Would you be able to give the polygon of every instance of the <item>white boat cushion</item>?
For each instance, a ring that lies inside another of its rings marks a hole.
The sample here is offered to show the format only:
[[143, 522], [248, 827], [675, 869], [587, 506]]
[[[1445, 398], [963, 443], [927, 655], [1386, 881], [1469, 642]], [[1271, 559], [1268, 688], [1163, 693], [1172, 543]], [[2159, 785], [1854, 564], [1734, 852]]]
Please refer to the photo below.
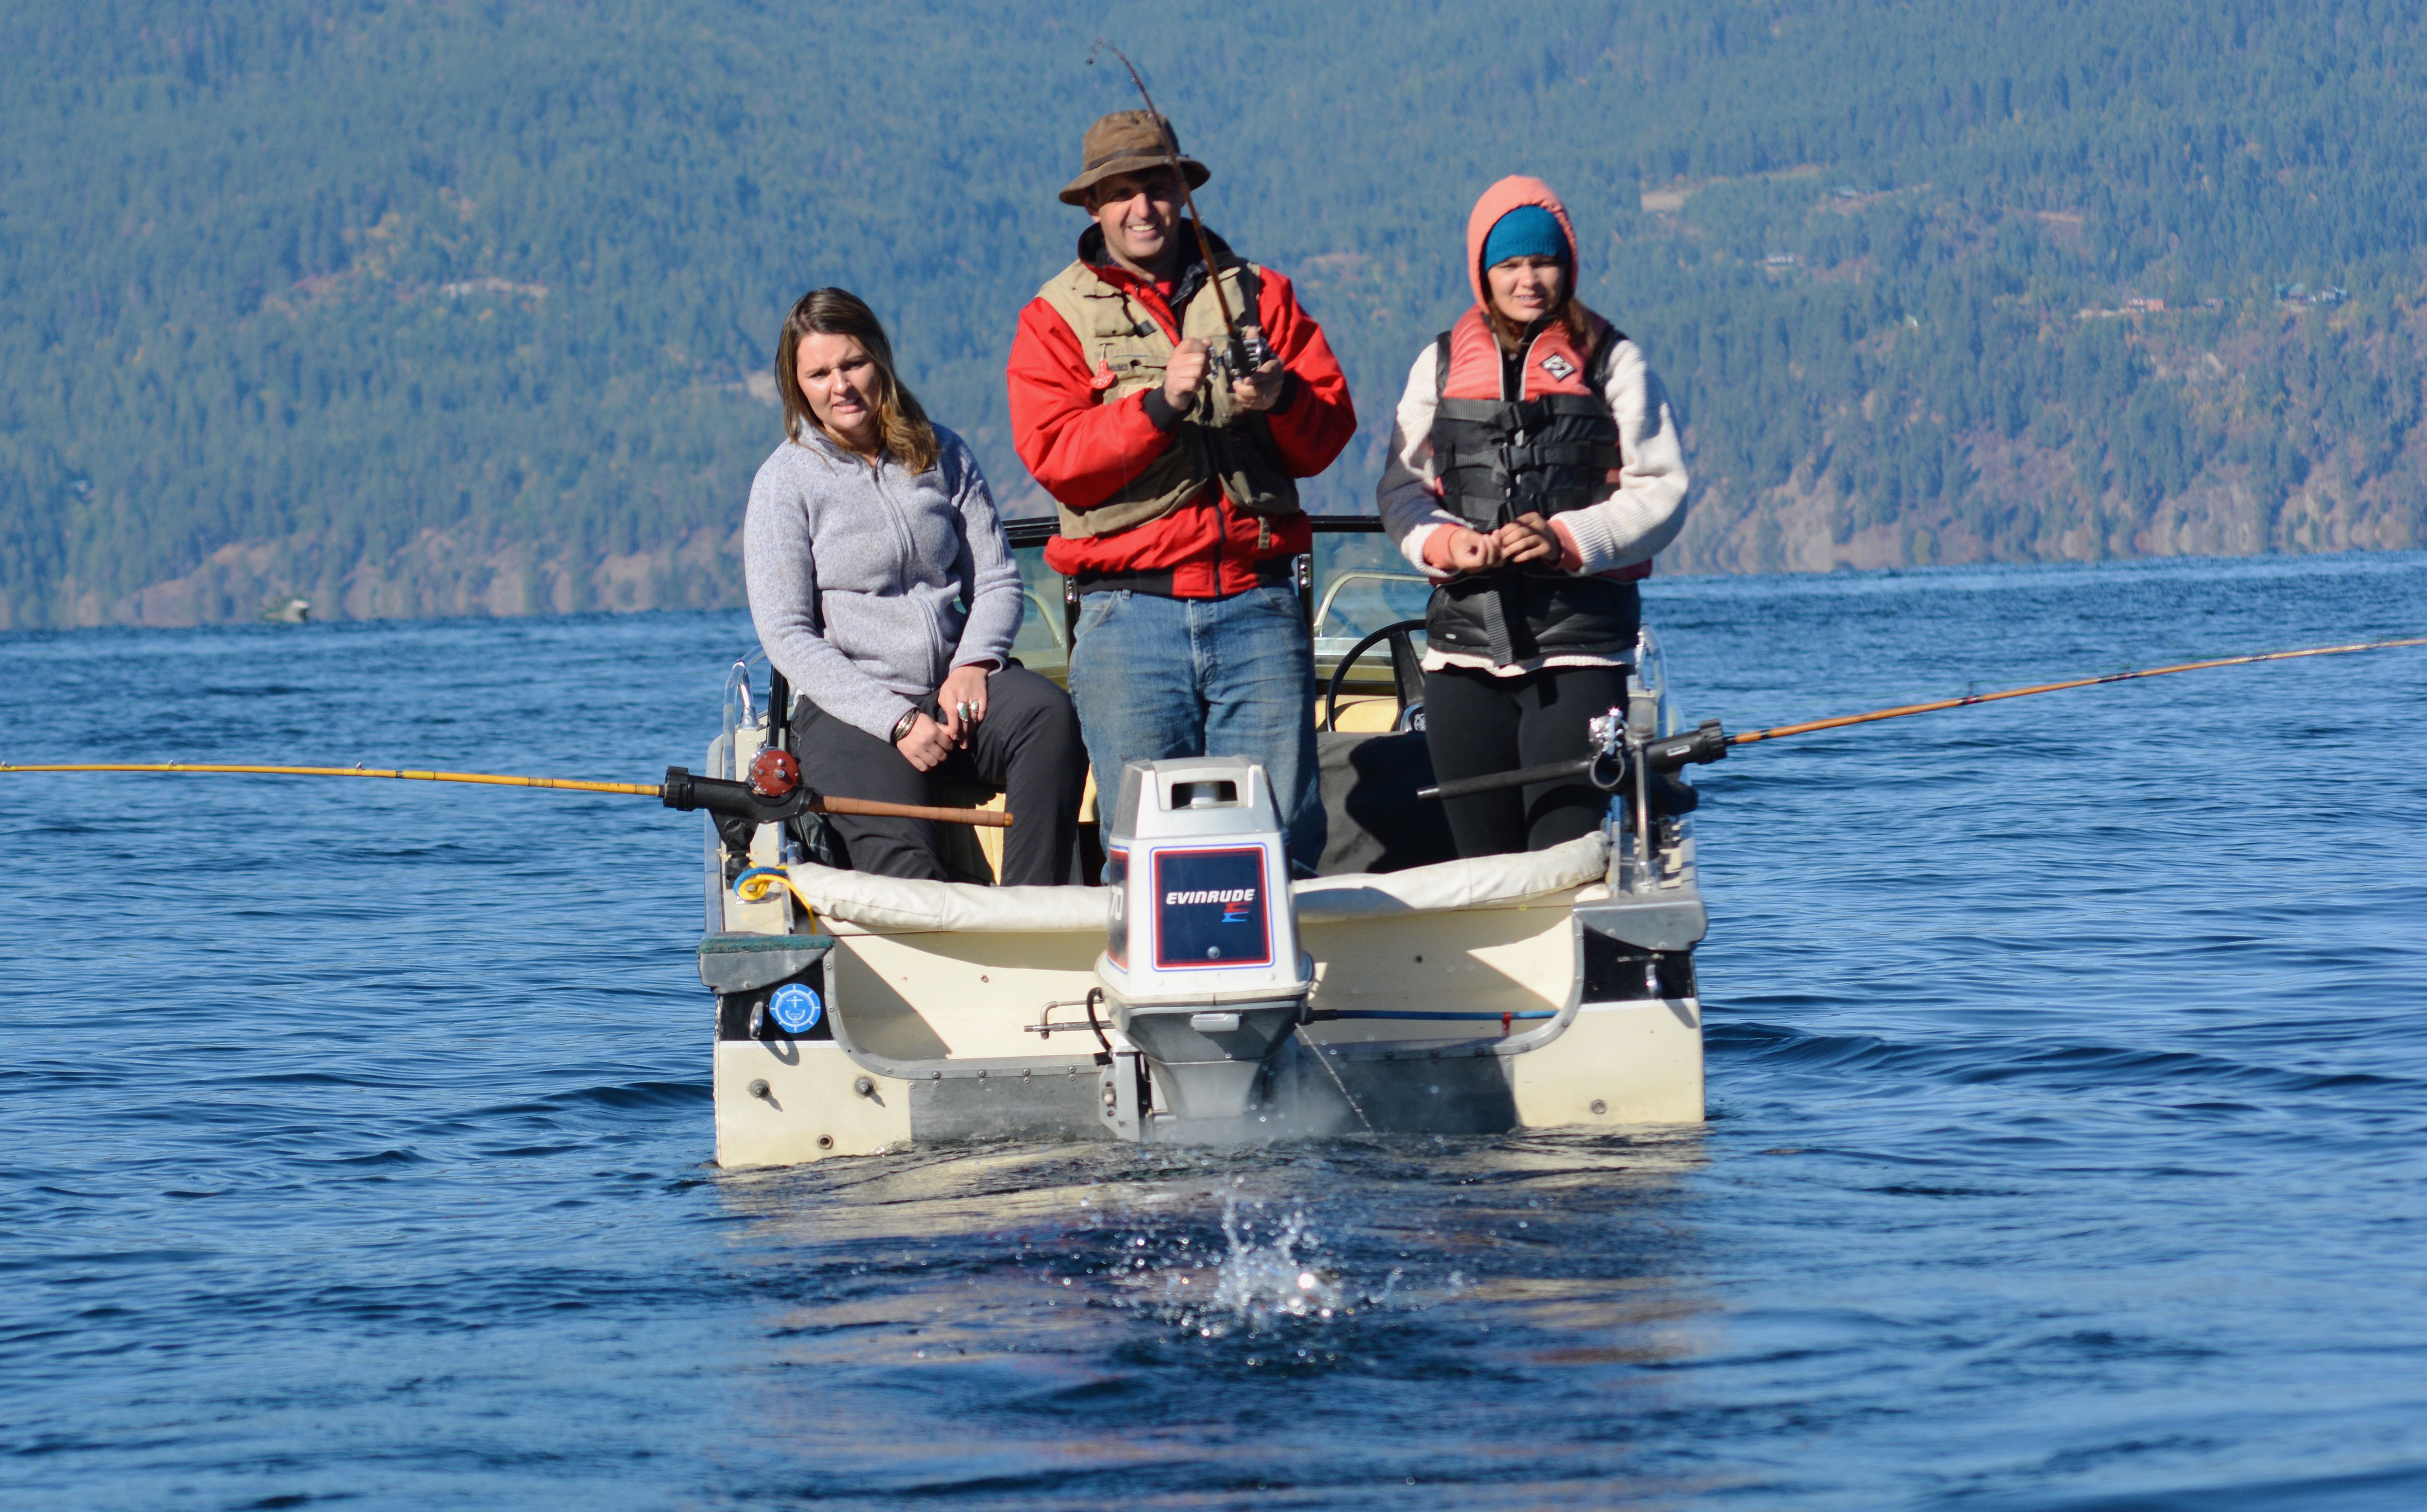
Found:
[[787, 870], [795, 890], [826, 923], [855, 926], [865, 933], [1105, 933], [1109, 928], [1111, 888], [1099, 886], [1000, 886], [887, 877], [797, 862]]
[[1544, 851], [1465, 859], [1385, 873], [1347, 874], [1297, 883], [1295, 887], [1299, 921], [1319, 923], [1392, 914], [1514, 906], [1564, 895], [1604, 880], [1608, 858], [1608, 838], [1598, 831]]
[[[867, 933], [1101, 933], [1109, 926], [1111, 888], [1082, 886], [1003, 887], [886, 877], [801, 863], [788, 869], [791, 883], [826, 923]], [[1544, 851], [1455, 861], [1385, 874], [1349, 874], [1297, 883], [1294, 886], [1300, 921], [1325, 922], [1379, 915], [1519, 905], [1565, 894], [1602, 881], [1607, 866], [1607, 839], [1598, 832]]]

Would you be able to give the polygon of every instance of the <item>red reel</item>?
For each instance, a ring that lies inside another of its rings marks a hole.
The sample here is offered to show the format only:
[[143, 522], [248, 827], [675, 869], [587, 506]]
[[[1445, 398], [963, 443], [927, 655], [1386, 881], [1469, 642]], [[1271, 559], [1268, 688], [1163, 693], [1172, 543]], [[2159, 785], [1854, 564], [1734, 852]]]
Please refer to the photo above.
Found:
[[778, 749], [762, 750], [752, 761], [748, 773], [748, 783], [752, 792], [762, 799], [774, 800], [788, 796], [799, 787], [801, 776], [800, 765], [790, 753]]

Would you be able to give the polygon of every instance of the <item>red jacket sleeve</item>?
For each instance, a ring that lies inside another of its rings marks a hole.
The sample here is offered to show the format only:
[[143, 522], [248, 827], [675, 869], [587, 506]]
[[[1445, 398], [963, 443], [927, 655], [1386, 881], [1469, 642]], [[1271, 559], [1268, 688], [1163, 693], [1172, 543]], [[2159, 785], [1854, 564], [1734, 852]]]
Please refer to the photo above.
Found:
[[1287, 406], [1269, 415], [1270, 431], [1288, 472], [1298, 478], [1315, 477], [1332, 463], [1355, 433], [1357, 422], [1345, 377], [1321, 329], [1297, 302], [1289, 279], [1267, 268], [1262, 272], [1259, 309], [1265, 338], [1296, 382]]
[[1113, 404], [1102, 404], [1090, 383], [1091, 368], [1069, 324], [1041, 298], [1022, 309], [1007, 365], [1008, 404], [1015, 448], [1037, 482], [1060, 503], [1081, 512], [1101, 503], [1162, 452], [1171, 440], [1145, 415], [1143, 392]]

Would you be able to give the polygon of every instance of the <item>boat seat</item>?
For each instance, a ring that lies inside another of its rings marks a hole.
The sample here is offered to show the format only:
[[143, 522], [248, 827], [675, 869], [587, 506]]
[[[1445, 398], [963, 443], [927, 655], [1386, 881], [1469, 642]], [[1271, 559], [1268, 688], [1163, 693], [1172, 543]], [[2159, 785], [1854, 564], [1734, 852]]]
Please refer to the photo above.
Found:
[[1301, 924], [1389, 915], [1516, 906], [1557, 897], [1605, 881], [1609, 856], [1606, 835], [1597, 831], [1543, 851], [1443, 862], [1384, 873], [1355, 873], [1299, 882], [1294, 886]]
[[1316, 871], [1322, 877], [1376, 872], [1389, 873], [1456, 859], [1456, 847], [1442, 803], [1420, 800], [1416, 792], [1435, 781], [1425, 734], [1416, 730], [1385, 734], [1317, 732], [1321, 799], [1328, 814], [1327, 842]]
[[[936, 826], [941, 842], [941, 857], [945, 870], [956, 883], [992, 886], [997, 880], [995, 869], [976, 829], [965, 824], [943, 824]], [[957, 778], [937, 773], [930, 777], [931, 801], [942, 807], [982, 807], [1001, 796], [1003, 789], [981, 780]]]

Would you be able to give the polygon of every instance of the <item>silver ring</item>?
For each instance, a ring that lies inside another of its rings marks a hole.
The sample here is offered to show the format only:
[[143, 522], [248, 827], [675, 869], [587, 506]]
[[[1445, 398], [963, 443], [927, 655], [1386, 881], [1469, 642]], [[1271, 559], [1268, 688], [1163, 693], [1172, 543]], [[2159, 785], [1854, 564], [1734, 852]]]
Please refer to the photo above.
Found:
[[965, 722], [973, 720], [973, 711], [972, 705], [965, 700], [956, 704], [956, 708], [959, 718]]

